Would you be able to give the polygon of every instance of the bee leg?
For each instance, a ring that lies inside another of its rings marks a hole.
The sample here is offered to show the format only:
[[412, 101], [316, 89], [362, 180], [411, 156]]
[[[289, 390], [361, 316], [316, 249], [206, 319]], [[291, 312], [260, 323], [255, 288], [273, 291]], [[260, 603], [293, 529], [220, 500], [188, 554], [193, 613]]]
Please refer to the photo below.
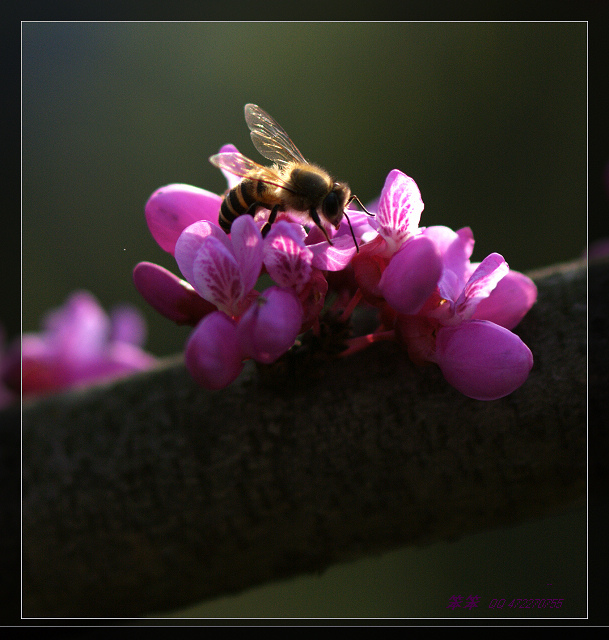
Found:
[[255, 217], [257, 210], [261, 205], [262, 207], [261, 203], [255, 202], [254, 203], [250, 205], [248, 209], [245, 212], [246, 215], [250, 215], [251, 217]]
[[347, 216], [346, 212], [344, 212], [344, 216], [346, 219], [348, 223], [353, 240], [356, 248], [356, 252], [359, 253], [359, 246], [352, 227], [349, 217]]
[[275, 221], [278, 213], [280, 209], [280, 204], [275, 204], [272, 209], [269, 217], [267, 221], [263, 226], [261, 232], [263, 237], [266, 237], [271, 228], [271, 226]]
[[322, 224], [318, 214], [315, 208], [311, 208], [309, 212], [310, 216], [314, 223], [323, 233], [327, 241], [330, 245], [334, 245], [330, 239], [326, 230]]

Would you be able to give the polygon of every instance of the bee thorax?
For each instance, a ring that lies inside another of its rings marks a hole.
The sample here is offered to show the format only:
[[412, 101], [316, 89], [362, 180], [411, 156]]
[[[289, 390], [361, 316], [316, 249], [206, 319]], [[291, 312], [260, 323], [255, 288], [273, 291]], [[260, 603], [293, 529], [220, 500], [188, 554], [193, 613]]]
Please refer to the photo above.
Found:
[[332, 189], [333, 182], [326, 173], [307, 166], [306, 168], [300, 167], [292, 169], [289, 181], [294, 190], [292, 194], [293, 206], [299, 200], [301, 204], [300, 210], [305, 210], [312, 206], [319, 207], [326, 196]]

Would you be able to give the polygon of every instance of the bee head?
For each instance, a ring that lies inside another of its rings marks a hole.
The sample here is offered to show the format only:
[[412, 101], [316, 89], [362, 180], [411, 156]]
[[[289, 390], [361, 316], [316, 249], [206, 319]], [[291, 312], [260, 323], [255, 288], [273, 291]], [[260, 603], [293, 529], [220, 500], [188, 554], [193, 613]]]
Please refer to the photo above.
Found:
[[322, 203], [322, 212], [325, 219], [338, 229], [343, 216], [344, 211], [350, 199], [350, 187], [345, 183], [335, 182], [331, 191], [327, 194]]

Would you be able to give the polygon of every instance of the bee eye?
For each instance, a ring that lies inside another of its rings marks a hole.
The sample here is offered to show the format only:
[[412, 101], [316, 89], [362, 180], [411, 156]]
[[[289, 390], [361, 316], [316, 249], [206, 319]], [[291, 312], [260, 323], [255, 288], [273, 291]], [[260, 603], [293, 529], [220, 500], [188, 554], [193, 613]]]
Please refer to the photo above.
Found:
[[325, 198], [322, 204], [322, 211], [325, 218], [333, 224], [337, 221], [335, 219], [343, 212], [340, 208], [340, 201], [336, 192], [332, 191]]

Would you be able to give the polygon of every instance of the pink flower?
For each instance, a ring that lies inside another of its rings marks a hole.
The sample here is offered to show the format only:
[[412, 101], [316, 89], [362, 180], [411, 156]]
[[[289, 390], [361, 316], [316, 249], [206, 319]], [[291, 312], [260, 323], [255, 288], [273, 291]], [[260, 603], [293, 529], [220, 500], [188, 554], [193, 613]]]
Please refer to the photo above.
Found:
[[196, 222], [185, 229], [180, 236], [175, 247], [175, 257], [182, 274], [200, 296], [231, 317], [238, 317], [243, 313], [257, 294], [253, 289], [260, 274], [263, 262], [263, 240], [257, 225], [250, 216], [240, 216], [233, 222], [230, 237], [219, 227], [207, 221]]
[[[532, 355], [524, 343], [511, 332], [537, 298], [535, 285], [524, 275], [511, 271], [501, 255], [493, 253], [477, 265], [470, 262], [474, 241], [468, 227], [455, 232], [445, 227], [418, 227], [424, 204], [415, 181], [396, 169], [388, 174], [372, 218], [352, 208], [347, 213], [349, 223], [328, 231], [332, 245], [315, 225], [303, 224], [301, 214], [283, 210], [264, 239], [260, 231], [269, 213], [262, 208], [255, 217], [237, 216], [228, 235], [217, 224], [222, 196], [184, 185], [170, 185], [155, 192], [146, 205], [146, 219], [154, 237], [164, 249], [174, 255], [184, 280], [156, 265], [141, 262], [134, 271], [135, 286], [155, 309], [178, 323], [197, 325], [186, 346], [186, 366], [203, 387], [220, 390], [240, 374], [245, 359], [250, 358], [262, 363], [272, 363], [289, 350], [299, 334], [307, 330], [320, 331], [320, 319], [328, 289], [328, 276], [338, 289], [331, 313], [339, 313], [339, 323], [345, 323], [356, 305], [362, 300], [379, 308], [379, 327], [371, 334], [350, 339], [345, 355], [380, 340], [401, 340], [415, 362], [436, 362], [449, 382], [466, 395], [485, 400], [503, 397], [523, 383], [532, 367]], [[267, 274], [276, 284], [260, 294], [255, 289], [260, 276]], [[224, 170], [230, 190], [240, 180]], [[226, 145], [220, 152], [235, 152], [233, 145]]]
[[411, 238], [394, 254], [384, 270], [378, 283], [378, 292], [394, 310], [400, 313], [415, 313], [420, 309], [435, 287], [441, 274], [441, 261], [433, 243], [423, 235], [418, 235]]
[[492, 400], [508, 395], [524, 383], [533, 365], [533, 356], [521, 339], [510, 331], [531, 307], [536, 298], [536, 288], [533, 282], [522, 274], [512, 272], [500, 254], [491, 254], [479, 264], [473, 264], [469, 261], [473, 248], [473, 236], [468, 228], [455, 232], [445, 227], [430, 227], [423, 232], [429, 240], [433, 241], [443, 261], [443, 270], [436, 289], [417, 314], [399, 314], [396, 327], [400, 338], [407, 346], [411, 357], [415, 362], [431, 361], [437, 363], [448, 382], [464, 394], [475, 399]]
[[433, 291], [442, 271], [442, 259], [434, 243], [423, 235], [418, 225], [423, 207], [421, 196], [414, 180], [394, 169], [388, 176], [379, 200], [378, 213], [368, 224], [377, 230], [377, 236], [370, 240], [352, 260], [356, 280], [366, 300], [380, 307], [384, 301], [395, 311], [401, 313], [416, 313]]
[[[174, 255], [184, 281], [157, 265], [143, 262], [137, 265], [133, 275], [136, 286], [145, 299], [163, 315], [181, 324], [197, 324], [186, 348], [187, 366], [197, 381], [207, 388], [218, 389], [230, 383], [239, 373], [244, 359], [251, 358], [264, 363], [273, 362], [292, 346], [299, 332], [313, 325], [322, 309], [328, 284], [315, 263], [326, 265], [323, 249], [305, 244], [307, 235], [303, 225], [290, 221], [289, 211], [277, 221], [263, 240], [260, 229], [262, 223], [246, 215], [237, 217], [232, 224], [231, 233], [227, 234], [216, 224], [221, 198], [185, 185], [172, 185], [154, 193], [145, 209], [150, 229], [161, 246]], [[264, 269], [277, 284], [260, 296], [254, 288]], [[230, 188], [236, 183], [234, 176], [227, 174]], [[337, 250], [340, 256], [345, 238], [338, 243]], [[349, 237], [349, 254], [356, 251]], [[323, 246], [330, 247], [324, 238]]]
[[[133, 276], [138, 291], [157, 311], [180, 324], [193, 324], [216, 307], [234, 318], [243, 313], [255, 295], [253, 284], [260, 274], [259, 250], [239, 249], [230, 238], [245, 231], [250, 235], [246, 242], [254, 241], [254, 224], [244, 222], [250, 216], [241, 216], [234, 222], [229, 237], [217, 225], [222, 196], [186, 184], [171, 184], [154, 192], [145, 206], [146, 221], [153, 236], [162, 248], [175, 256], [185, 280], [178, 278], [160, 266], [144, 262], [136, 266]], [[309, 303], [304, 316], [310, 320], [312, 309], [322, 303], [327, 286], [314, 271], [343, 269], [356, 251], [351, 235], [345, 235], [346, 224], [341, 226], [334, 246], [329, 245], [315, 225], [308, 235], [302, 225], [293, 221], [302, 218], [288, 211], [279, 213], [279, 219], [265, 240], [264, 263], [277, 285], [291, 287]], [[229, 190], [241, 179], [224, 170]], [[255, 226], [260, 229], [267, 215], [256, 215]], [[356, 232], [362, 225], [357, 211], [353, 211]], [[234, 145], [225, 145], [219, 152], [236, 152]], [[252, 259], [251, 264], [243, 263], [243, 258]], [[310, 279], [316, 282], [312, 293]]]
[[397, 252], [407, 239], [418, 233], [418, 226], [424, 206], [420, 192], [414, 180], [397, 170], [393, 170], [388, 175], [379, 200], [378, 212], [375, 218], [370, 221], [370, 225], [377, 230], [381, 239], [380, 246], [375, 252], [385, 255], [392, 255]]
[[[243, 359], [250, 358], [262, 363], [272, 363], [293, 345], [305, 318], [299, 294], [307, 301], [311, 299], [309, 282], [315, 269], [311, 266], [312, 252], [304, 245], [304, 234], [300, 226], [286, 221], [279, 221], [264, 240], [256, 222], [249, 216], [240, 216], [234, 221], [229, 235], [212, 223], [201, 221], [187, 227], [180, 236], [175, 246], [175, 256], [182, 273], [202, 298], [219, 309], [204, 318], [197, 327], [188, 342], [186, 353], [187, 367], [199, 384], [210, 389], [222, 388], [234, 380], [241, 370]], [[281, 286], [270, 288], [260, 295], [253, 289], [261, 273], [264, 263], [270, 276]]]
[[313, 251], [305, 245], [305, 233], [303, 228], [299, 225], [282, 220], [275, 224], [264, 240], [264, 264], [271, 278], [281, 287], [291, 287], [299, 294], [311, 278], [312, 270]]
[[211, 312], [199, 323], [191, 335], [186, 346], [185, 359], [186, 365], [193, 378], [203, 387], [212, 390], [222, 389], [234, 381], [242, 370], [244, 360], [250, 358], [262, 363], [268, 364], [275, 361], [292, 347], [301, 327], [303, 318], [302, 307], [296, 294], [290, 289], [271, 287], [258, 296], [241, 317], [237, 320], [220, 311]]
[[305, 245], [305, 232], [300, 225], [279, 220], [264, 240], [264, 264], [269, 275], [280, 287], [292, 289], [297, 295], [301, 303], [303, 311], [303, 326], [301, 331], [308, 329], [316, 320], [323, 308], [328, 288], [328, 284], [321, 270], [313, 266], [315, 259], [315, 255], [310, 245]]
[[537, 288], [532, 280], [527, 276], [517, 271], [510, 270], [497, 284], [487, 297], [480, 300], [477, 305], [471, 318], [488, 320], [508, 329], [512, 329], [517, 326], [536, 301], [537, 297]]
[[117, 308], [109, 318], [93, 296], [84, 290], [71, 295], [65, 305], [48, 313], [43, 322], [43, 331], [39, 333], [27, 333], [23, 335], [20, 344], [14, 344], [7, 353], [3, 369], [4, 382], [16, 392], [22, 391], [24, 396], [73, 387], [86, 385], [102, 380], [107, 380], [155, 366], [156, 358], [139, 348], [145, 337], [145, 326], [140, 314], [131, 307], [125, 306]]
[[[146, 220], [151, 233], [160, 246], [166, 251], [174, 255], [177, 241], [186, 228], [198, 222], [205, 221], [217, 225], [222, 196], [210, 192], [187, 184], [170, 184], [155, 191], [146, 203], [145, 210]], [[135, 267], [133, 275], [135, 285], [139, 292], [153, 308], [163, 315], [179, 324], [195, 324], [205, 315], [216, 309], [215, 305], [205, 300], [193, 289], [192, 284], [181, 279], [162, 267], [148, 262], [142, 262]], [[234, 186], [235, 177], [225, 173], [230, 186]], [[226, 151], [236, 150], [232, 145], [228, 145], [221, 150]]]

